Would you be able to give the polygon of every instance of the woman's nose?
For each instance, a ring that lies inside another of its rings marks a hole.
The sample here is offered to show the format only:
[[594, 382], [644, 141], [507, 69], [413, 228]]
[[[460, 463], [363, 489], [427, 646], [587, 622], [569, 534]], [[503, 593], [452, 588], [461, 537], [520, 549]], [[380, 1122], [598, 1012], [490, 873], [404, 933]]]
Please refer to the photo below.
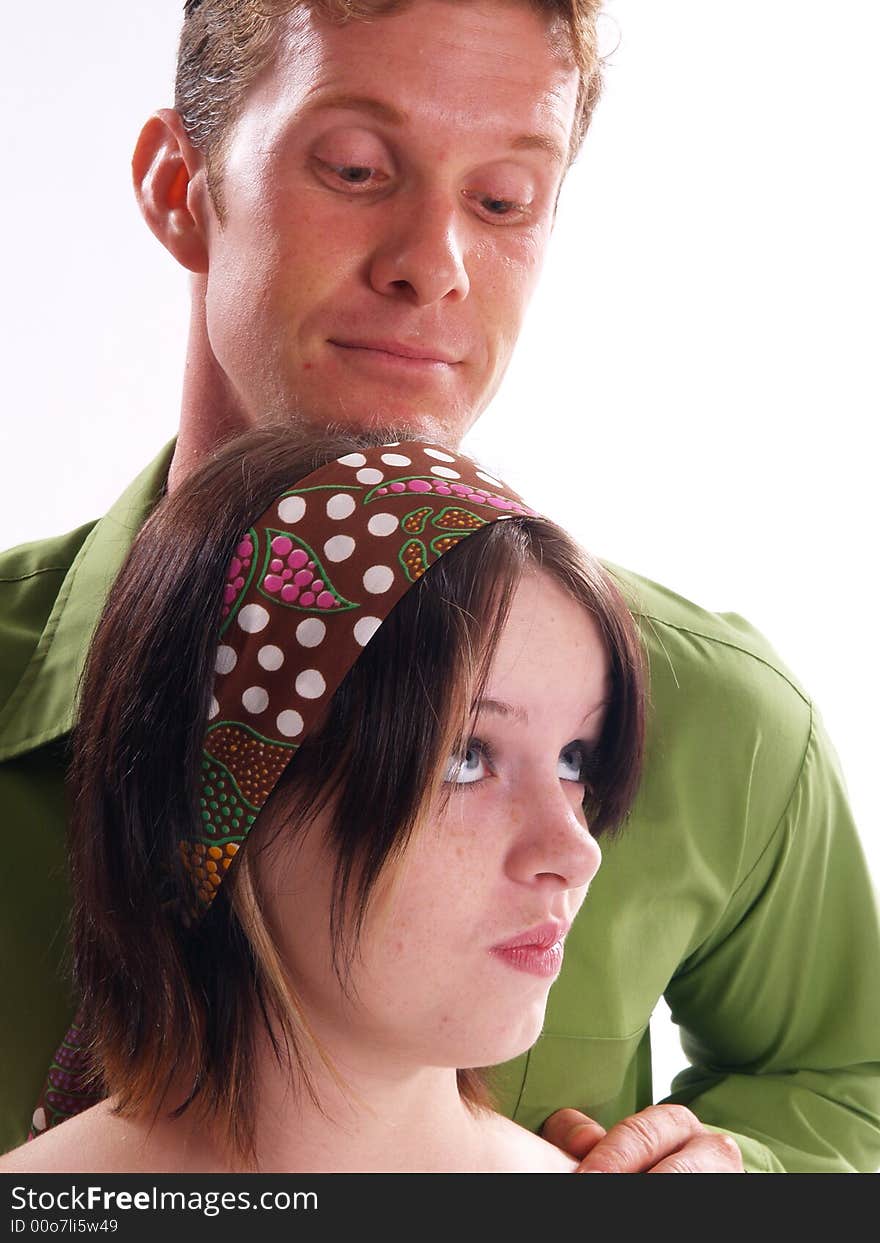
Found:
[[516, 819], [513, 838], [508, 857], [508, 871], [511, 878], [523, 883], [546, 882], [560, 888], [578, 888], [588, 886], [598, 870], [602, 859], [602, 851], [590, 832], [581, 806], [582, 786], [557, 780], [553, 787], [539, 792], [533, 789], [528, 797], [512, 813]]
[[408, 201], [401, 200], [386, 220], [387, 230], [371, 258], [369, 278], [374, 290], [386, 296], [402, 296], [415, 305], [428, 306], [452, 295], [458, 301], [468, 296], [470, 285], [466, 265], [459, 205], [438, 194], [429, 200], [426, 196], [414, 196]]

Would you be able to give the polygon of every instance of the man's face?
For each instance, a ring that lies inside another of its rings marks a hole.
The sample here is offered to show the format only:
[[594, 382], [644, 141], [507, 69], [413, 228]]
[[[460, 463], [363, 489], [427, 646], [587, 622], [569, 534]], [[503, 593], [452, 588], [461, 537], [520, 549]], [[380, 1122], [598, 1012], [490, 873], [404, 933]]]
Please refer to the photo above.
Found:
[[209, 269], [204, 283], [207, 337], [232, 409], [246, 427], [297, 410], [310, 422], [363, 428], [400, 425], [456, 443], [491, 399], [505, 371], [546, 250], [574, 118], [578, 72], [553, 39], [544, 18], [523, 2], [416, 0], [410, 9], [335, 27], [302, 10], [285, 19], [277, 59], [251, 88], [243, 113], [232, 131], [219, 180], [225, 219], [207, 218]]

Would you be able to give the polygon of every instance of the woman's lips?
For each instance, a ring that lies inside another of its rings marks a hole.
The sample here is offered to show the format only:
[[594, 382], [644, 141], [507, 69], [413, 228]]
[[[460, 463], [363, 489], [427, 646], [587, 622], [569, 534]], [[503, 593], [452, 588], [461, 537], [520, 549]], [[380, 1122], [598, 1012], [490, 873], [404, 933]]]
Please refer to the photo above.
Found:
[[553, 977], [559, 973], [563, 959], [563, 943], [558, 941], [548, 948], [542, 948], [535, 946], [523, 946], [506, 949], [495, 949], [490, 952], [516, 970], [543, 977]]
[[563, 957], [563, 940], [571, 924], [551, 919], [492, 948], [490, 952], [515, 969], [543, 977], [554, 977], [561, 968]]

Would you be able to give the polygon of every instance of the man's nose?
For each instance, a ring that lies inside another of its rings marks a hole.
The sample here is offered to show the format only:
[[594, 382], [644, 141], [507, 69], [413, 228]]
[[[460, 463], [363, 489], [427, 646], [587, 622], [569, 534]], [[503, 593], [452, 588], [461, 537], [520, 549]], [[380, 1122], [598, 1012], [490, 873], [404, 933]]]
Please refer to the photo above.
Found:
[[589, 885], [601, 865], [602, 855], [598, 842], [591, 835], [578, 799], [582, 787], [557, 781], [546, 789], [533, 789], [528, 798], [513, 812], [518, 822], [507, 861], [509, 875], [519, 883], [532, 884], [538, 883], [548, 888], [577, 888]]
[[426, 306], [452, 296], [458, 301], [468, 296], [470, 284], [466, 267], [461, 206], [444, 195], [415, 195], [396, 204], [385, 235], [373, 254], [370, 265], [370, 282], [375, 290], [383, 295], [402, 297], [416, 305]]

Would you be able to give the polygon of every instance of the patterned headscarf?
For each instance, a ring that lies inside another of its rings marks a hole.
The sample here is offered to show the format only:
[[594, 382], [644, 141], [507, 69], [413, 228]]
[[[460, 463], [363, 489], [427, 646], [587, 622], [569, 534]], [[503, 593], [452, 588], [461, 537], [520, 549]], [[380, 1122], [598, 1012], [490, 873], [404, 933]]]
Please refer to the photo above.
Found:
[[335, 690], [404, 593], [451, 547], [493, 522], [516, 515], [537, 515], [500, 481], [470, 459], [430, 443], [409, 441], [358, 450], [332, 461], [281, 493], [239, 539], [229, 562], [215, 666], [215, 680], [202, 756], [199, 832], [180, 844], [181, 856], [194, 882], [198, 901], [191, 915], [208, 909], [226, 872], [280, 777], [306, 736], [322, 721]]

